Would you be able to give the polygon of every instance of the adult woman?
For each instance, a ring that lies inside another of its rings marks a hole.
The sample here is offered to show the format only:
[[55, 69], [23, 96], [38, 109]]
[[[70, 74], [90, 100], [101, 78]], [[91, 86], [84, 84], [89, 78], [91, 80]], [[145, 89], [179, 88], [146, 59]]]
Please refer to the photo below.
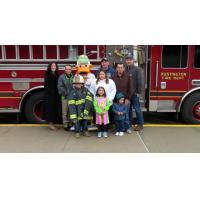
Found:
[[44, 118], [49, 124], [49, 128], [52, 130], [57, 130], [57, 129], [54, 124], [55, 123], [58, 121], [59, 115], [59, 110], [60, 98], [58, 92], [57, 86], [58, 78], [58, 67], [56, 63], [54, 62], [49, 64], [45, 73], [44, 88], [45, 89], [44, 96]]
[[116, 92], [116, 86], [113, 80], [108, 78], [106, 72], [102, 70], [100, 70], [98, 76], [97, 74], [97, 79], [94, 80], [91, 85], [89, 89], [94, 96], [96, 95], [96, 92], [99, 87], [103, 87], [105, 90], [108, 98], [109, 98], [111, 106], [113, 103], [113, 102]]

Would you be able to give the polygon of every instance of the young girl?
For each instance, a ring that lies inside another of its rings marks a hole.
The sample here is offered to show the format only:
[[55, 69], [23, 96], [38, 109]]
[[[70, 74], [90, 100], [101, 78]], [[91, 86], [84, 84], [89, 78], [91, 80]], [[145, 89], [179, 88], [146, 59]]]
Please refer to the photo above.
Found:
[[108, 111], [110, 107], [110, 100], [107, 98], [106, 93], [104, 87], [98, 87], [95, 98], [94, 97], [94, 102], [93, 102], [96, 113], [96, 124], [98, 125], [99, 133], [98, 131], [98, 136], [99, 138], [103, 136], [104, 137], [108, 137], [107, 129], [107, 124], [109, 124], [109, 120]]
[[123, 93], [119, 92], [116, 95], [116, 100], [117, 102], [113, 104], [112, 110], [114, 114], [114, 118], [116, 126], [116, 133], [115, 135], [123, 136], [125, 131], [125, 118], [127, 107], [124, 103], [125, 99]]

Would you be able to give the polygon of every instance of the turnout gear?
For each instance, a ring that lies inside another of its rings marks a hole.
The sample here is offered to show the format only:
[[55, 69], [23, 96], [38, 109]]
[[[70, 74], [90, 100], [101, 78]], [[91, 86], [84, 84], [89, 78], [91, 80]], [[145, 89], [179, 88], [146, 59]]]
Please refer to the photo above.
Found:
[[93, 97], [92, 93], [86, 88], [83, 87], [79, 89], [75, 88], [71, 91], [68, 97], [69, 110], [70, 116], [71, 121], [75, 123], [77, 121], [87, 119], [87, 120], [92, 119]]

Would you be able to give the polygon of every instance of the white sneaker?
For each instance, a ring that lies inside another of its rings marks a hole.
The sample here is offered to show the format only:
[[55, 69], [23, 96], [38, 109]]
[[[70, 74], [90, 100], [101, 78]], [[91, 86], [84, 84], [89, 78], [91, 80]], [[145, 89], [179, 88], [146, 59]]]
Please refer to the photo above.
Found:
[[107, 138], [108, 136], [107, 132], [103, 132], [103, 137]]
[[102, 132], [98, 132], [98, 133], [97, 137], [100, 138], [101, 138], [102, 134]]
[[120, 132], [119, 135], [119, 136], [123, 136], [124, 134], [124, 132]]
[[129, 134], [133, 133], [132, 132], [132, 131], [129, 127], [129, 130], [128, 128], [126, 132]]
[[119, 136], [119, 133], [121, 132], [116, 132], [115, 135], [118, 136]]

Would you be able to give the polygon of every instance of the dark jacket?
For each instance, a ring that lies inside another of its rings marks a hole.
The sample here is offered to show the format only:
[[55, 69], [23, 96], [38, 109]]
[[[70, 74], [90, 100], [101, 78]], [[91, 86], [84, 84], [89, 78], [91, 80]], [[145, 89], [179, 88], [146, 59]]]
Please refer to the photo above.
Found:
[[44, 118], [47, 122], [51, 122], [55, 123], [58, 122], [59, 116], [60, 98], [59, 94], [58, 93], [57, 85], [58, 77], [57, 75], [52, 73], [51, 71], [47, 71], [45, 74], [44, 83]]
[[62, 99], [66, 99], [68, 95], [73, 88], [72, 81], [73, 83], [73, 77], [72, 73], [70, 76], [68, 76], [64, 73], [65, 74], [60, 75], [58, 79], [58, 92], [62, 97]]
[[68, 100], [70, 117], [71, 121], [76, 122], [77, 120], [88, 119], [92, 119], [93, 115], [92, 113], [93, 103], [93, 97], [92, 93], [86, 88], [84, 87], [80, 89], [73, 88], [71, 92], [69, 94], [67, 98]]
[[127, 74], [132, 76], [133, 86], [133, 94], [141, 94], [144, 88], [144, 77], [142, 75], [141, 69], [139, 67], [133, 66], [126, 66], [126, 72]]
[[133, 85], [132, 76], [131, 76], [124, 72], [122, 76], [118, 76], [118, 75], [116, 72], [112, 78], [116, 85], [116, 88], [117, 92], [122, 92], [125, 96], [126, 99], [130, 100], [133, 93]]
[[[113, 74], [114, 76], [115, 70], [113, 67], [109, 66], [107, 70], [104, 71], [107, 73], [108, 78], [112, 78]], [[96, 78], [97, 77], [100, 71], [103, 70], [101, 66], [100, 68], [95, 74]]]
[[[127, 108], [128, 107], [124, 104], [116, 103], [114, 103], [112, 107], [112, 110], [114, 114], [114, 119], [117, 120], [125, 120], [125, 116]], [[117, 112], [123, 112], [123, 115], [118, 115]]]

